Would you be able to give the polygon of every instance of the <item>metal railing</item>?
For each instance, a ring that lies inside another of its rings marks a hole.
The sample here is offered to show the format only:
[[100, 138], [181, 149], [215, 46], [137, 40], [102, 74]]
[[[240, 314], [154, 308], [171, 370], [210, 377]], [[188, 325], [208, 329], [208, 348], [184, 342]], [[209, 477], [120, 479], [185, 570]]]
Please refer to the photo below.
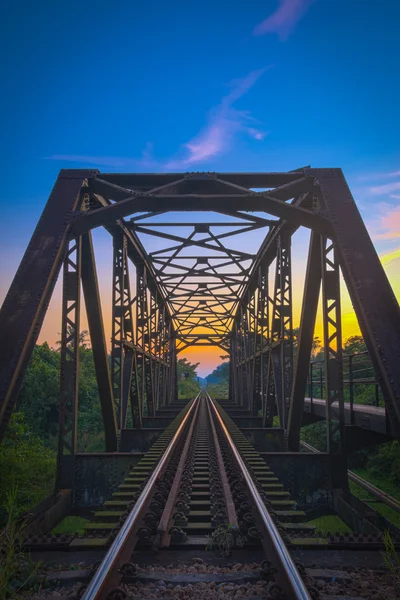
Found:
[[[345, 394], [345, 401], [350, 404], [350, 415], [351, 424], [354, 424], [353, 404], [358, 404], [357, 399], [357, 390], [359, 385], [368, 386], [374, 386], [374, 396], [373, 401], [363, 404], [373, 405], [378, 407], [383, 405], [383, 397], [380, 388], [368, 351], [343, 355], [343, 382]], [[324, 360], [315, 360], [310, 362], [309, 373], [307, 382], [308, 392], [308, 396], [312, 405], [314, 399], [325, 399], [325, 367]], [[356, 364], [360, 361], [367, 361], [363, 364]]]
[[276, 577], [283, 590], [291, 600], [311, 600], [311, 597], [306, 587], [272, 518], [257, 488], [254, 483], [245, 463], [235, 445], [214, 403], [206, 391], [207, 396], [233, 454], [244, 479], [253, 502], [257, 510], [266, 534], [268, 541], [268, 558], [278, 570]]
[[169, 444], [127, 518], [98, 568], [94, 576], [80, 600], [105, 600], [110, 592], [118, 585], [121, 575], [118, 570], [122, 564], [129, 561], [134, 544], [134, 529], [137, 525], [146, 507], [146, 503], [156, 487], [157, 480], [164, 469], [167, 465], [172, 453], [175, 448], [181, 433], [184, 427], [197, 404], [200, 392], [192, 403]]
[[[352, 471], [348, 469], [348, 476], [349, 480], [356, 484], [378, 500], [394, 510], [400, 514], [400, 503], [396, 499], [385, 492], [376, 487], [372, 484]], [[306, 442], [300, 441], [301, 445], [307, 450], [314, 453], [319, 453], [320, 451], [311, 445]]]

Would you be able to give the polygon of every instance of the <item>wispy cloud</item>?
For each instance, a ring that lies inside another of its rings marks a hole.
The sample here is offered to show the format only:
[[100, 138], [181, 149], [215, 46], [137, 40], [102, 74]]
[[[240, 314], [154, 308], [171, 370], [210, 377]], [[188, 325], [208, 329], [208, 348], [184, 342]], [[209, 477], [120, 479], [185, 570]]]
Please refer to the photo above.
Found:
[[400, 181], [395, 181], [397, 182], [393, 182], [382, 185], [376, 186], [370, 188], [370, 193], [374, 195], [380, 195], [389, 194], [398, 190], [400, 190]]
[[316, 0], [279, 0], [279, 5], [276, 11], [255, 27], [252, 34], [257, 36], [276, 32], [282, 41], [286, 40], [294, 29], [296, 25], [311, 5]]
[[140, 158], [131, 158], [107, 156], [55, 154], [46, 158], [54, 160], [83, 163], [100, 167], [107, 167], [123, 169], [153, 169], [166, 170], [183, 169], [204, 162], [213, 157], [229, 150], [232, 146], [236, 137], [240, 134], [244, 134], [258, 141], [262, 141], [269, 133], [259, 127], [259, 122], [247, 111], [241, 111], [234, 107], [234, 103], [245, 95], [271, 66], [250, 72], [245, 78], [232, 80], [228, 85], [230, 92], [221, 100], [220, 104], [212, 109], [209, 114], [206, 126], [194, 137], [183, 145], [174, 158], [163, 160], [156, 160], [153, 156], [153, 147], [151, 143], [147, 144]]
[[230, 82], [231, 91], [224, 97], [219, 105], [210, 111], [207, 124], [199, 133], [182, 147], [182, 155], [169, 161], [164, 165], [166, 169], [176, 169], [188, 167], [196, 163], [202, 162], [228, 150], [233, 143], [235, 136], [242, 132], [257, 140], [263, 140], [268, 133], [257, 128], [258, 122], [246, 111], [239, 111], [232, 105], [249, 91], [269, 67], [265, 68], [253, 71], [243, 78], [234, 80]]
[[46, 157], [48, 159], [61, 161], [82, 163], [90, 165], [117, 168], [152, 168], [157, 166], [157, 162], [152, 157], [153, 145], [149, 142], [148, 142], [140, 158], [131, 158], [107, 156], [82, 155], [64, 154], [56, 154]]
[[400, 170], [388, 172], [371, 173], [361, 176], [357, 179], [360, 181], [375, 181], [382, 180], [395, 177], [400, 177]]
[[400, 206], [394, 206], [387, 202], [381, 202], [373, 207], [375, 217], [366, 219], [367, 225], [372, 238], [374, 241], [383, 240], [395, 240], [400, 238]]

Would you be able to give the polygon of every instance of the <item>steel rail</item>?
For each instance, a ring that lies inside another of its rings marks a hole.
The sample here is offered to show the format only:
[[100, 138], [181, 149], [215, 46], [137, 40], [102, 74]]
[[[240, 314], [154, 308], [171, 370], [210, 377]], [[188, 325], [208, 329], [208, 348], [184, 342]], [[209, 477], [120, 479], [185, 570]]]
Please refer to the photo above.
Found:
[[279, 583], [290, 600], [312, 600], [311, 596], [306, 587], [272, 518], [264, 503], [258, 490], [254, 483], [245, 463], [235, 445], [213, 401], [206, 392], [216, 417], [220, 425], [235, 458], [252, 499], [257, 509], [261, 521], [268, 539], [269, 545], [267, 552], [267, 557], [274, 565], [278, 569], [277, 578], [279, 577]]
[[190, 425], [185, 442], [185, 444], [181, 454], [179, 462], [164, 509], [161, 515], [157, 530], [157, 535], [159, 538], [159, 547], [168, 547], [170, 542], [171, 536], [169, 529], [173, 514], [173, 510], [175, 505], [184, 471], [187, 458], [192, 438], [195, 425], [197, 420], [200, 404], [198, 401], [194, 416]]
[[98, 568], [93, 578], [82, 596], [81, 600], [106, 600], [107, 596], [114, 588], [119, 583], [118, 580], [122, 575], [118, 573], [118, 568], [125, 562], [129, 560], [132, 549], [129, 543], [134, 536], [133, 531], [142, 515], [143, 510], [146, 508], [146, 503], [154, 490], [158, 478], [166, 466], [176, 445], [184, 427], [193, 411], [194, 407], [198, 405], [199, 392], [187, 412], [147, 483], [116, 537]]
[[[356, 484], [369, 493], [381, 502], [397, 512], [400, 513], [400, 503], [396, 499], [385, 492], [376, 487], [372, 484], [366, 480], [350, 470], [348, 470], [348, 476], [349, 480]], [[301, 445], [306, 449], [314, 453], [319, 453], [320, 451], [311, 445], [306, 442], [301, 441]], [[367, 499], [363, 501], [368, 502]]]
[[235, 507], [224, 463], [220, 445], [217, 433], [213, 419], [209, 401], [206, 404], [209, 418], [211, 431], [215, 447], [215, 451], [222, 485], [228, 521], [229, 525], [233, 526], [239, 531], [239, 527]]

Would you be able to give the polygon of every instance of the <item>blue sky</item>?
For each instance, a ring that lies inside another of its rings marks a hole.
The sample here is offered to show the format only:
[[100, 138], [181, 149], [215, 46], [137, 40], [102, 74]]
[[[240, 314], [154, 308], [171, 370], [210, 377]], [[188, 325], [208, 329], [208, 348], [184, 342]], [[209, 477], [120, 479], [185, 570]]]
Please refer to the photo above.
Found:
[[0, 249], [3, 258], [0, 281], [0, 301], [5, 294], [60, 168], [94, 166], [104, 171], [259, 171], [288, 170], [309, 164], [316, 167], [342, 166], [396, 291], [400, 289], [400, 118], [400, 53], [398, 35], [400, 4], [395, 0], [270, 0], [247, 2], [139, 2], [46, 1], [30, 2], [17, 0], [0, 7], [3, 92], [1, 97], [2, 139], [1, 149], [2, 181], [0, 201], [2, 210]]

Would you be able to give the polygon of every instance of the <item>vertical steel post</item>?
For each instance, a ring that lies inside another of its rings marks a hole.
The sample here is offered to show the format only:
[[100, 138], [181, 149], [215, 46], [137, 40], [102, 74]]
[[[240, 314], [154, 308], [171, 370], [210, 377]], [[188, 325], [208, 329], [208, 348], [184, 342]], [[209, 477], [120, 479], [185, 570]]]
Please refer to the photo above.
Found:
[[287, 435], [288, 449], [295, 452], [299, 451], [301, 425], [304, 409], [304, 399], [306, 391], [309, 368], [312, 351], [315, 326], [321, 282], [321, 240], [319, 235], [313, 232], [311, 234], [305, 281], [297, 349], [297, 354], [292, 386]]
[[270, 346], [269, 309], [270, 300], [269, 295], [269, 283], [268, 276], [269, 268], [262, 266], [259, 270], [258, 320], [259, 328], [259, 344], [257, 348], [261, 354], [260, 365], [260, 399], [262, 411], [264, 428], [269, 421], [267, 417], [268, 391], [268, 384], [267, 380], [268, 376], [269, 352], [266, 349]]
[[78, 405], [79, 381], [79, 345], [80, 323], [81, 261], [81, 236], [69, 242], [63, 270], [62, 315], [62, 333], [60, 355], [60, 392], [58, 453], [56, 483], [56, 489], [63, 487], [73, 488], [73, 477], [74, 473], [73, 460], [77, 447]]
[[105, 336], [95, 258], [91, 232], [82, 235], [82, 266], [81, 270], [82, 286], [90, 335], [95, 369], [99, 392], [99, 396], [104, 428], [106, 451], [111, 452], [117, 450], [118, 429], [115, 412], [109, 362]]
[[[327, 452], [345, 455], [345, 429], [344, 406], [342, 349], [341, 309], [340, 296], [340, 275], [337, 254], [333, 242], [326, 238], [322, 238], [322, 303], [324, 338], [325, 366], [325, 385], [327, 440]], [[339, 406], [335, 410], [338, 417], [338, 433], [336, 430], [332, 416], [332, 405], [337, 402]]]
[[291, 235], [279, 236], [277, 247], [276, 276], [271, 335], [272, 339], [272, 347], [271, 351], [278, 408], [281, 426], [286, 428], [287, 424], [292, 382], [293, 364], [293, 338], [292, 315], [292, 288], [291, 265]]
[[[148, 416], [154, 416], [155, 412], [155, 405], [156, 401], [155, 392], [154, 362], [153, 355], [154, 348], [153, 339], [153, 333], [155, 334], [156, 325], [155, 316], [156, 318], [155, 300], [154, 296], [148, 289], [146, 284], [145, 298], [147, 315], [147, 321], [146, 325], [147, 329], [145, 340], [147, 349], [147, 353], [145, 358], [146, 362], [146, 392], [148, 411]], [[148, 297], [150, 294], [150, 302]]]
[[354, 392], [353, 371], [353, 361], [352, 363], [353, 356], [351, 355], [348, 357], [349, 361], [349, 384], [350, 406], [350, 419], [351, 425], [354, 425], [354, 413], [353, 409], [354, 399]]
[[140, 380], [139, 390], [140, 396], [140, 404], [142, 412], [142, 415], [148, 415], [147, 397], [145, 404], [146, 378], [146, 362], [145, 358], [146, 346], [146, 336], [148, 324], [147, 311], [146, 285], [145, 280], [146, 275], [144, 266], [137, 266], [136, 271], [137, 276], [136, 297], [136, 306], [137, 312], [136, 316], [137, 334], [138, 358], [138, 368]]
[[118, 428], [121, 429], [122, 405], [123, 369], [124, 356], [123, 347], [123, 308], [124, 286], [124, 241], [122, 232], [113, 238], [113, 274], [112, 297], [112, 328], [111, 351], [111, 374], [114, 400], [117, 417]]

